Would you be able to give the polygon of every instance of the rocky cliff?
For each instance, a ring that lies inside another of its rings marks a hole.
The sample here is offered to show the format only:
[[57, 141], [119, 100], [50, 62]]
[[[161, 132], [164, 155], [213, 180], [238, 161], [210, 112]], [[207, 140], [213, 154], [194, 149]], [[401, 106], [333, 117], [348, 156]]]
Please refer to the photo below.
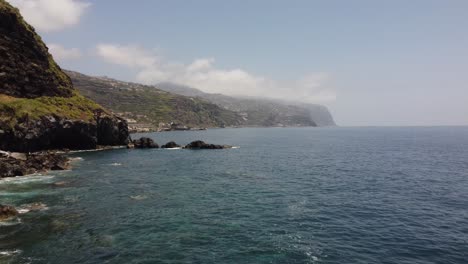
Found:
[[130, 141], [126, 121], [116, 117], [96, 103], [80, 95], [73, 87], [70, 79], [55, 62], [49, 53], [48, 49], [34, 29], [24, 21], [18, 10], [10, 5], [5, 0], [0, 0], [0, 149], [25, 152], [49, 149], [92, 149], [100, 145], [125, 145]]
[[0, 68], [0, 93], [17, 97], [34, 98], [42, 96], [52, 96], [71, 97], [73, 93], [71, 88], [72, 86], [70, 79], [62, 72], [49, 53], [47, 48], [39, 36], [35, 33], [34, 28], [27, 24], [20, 15], [17, 9], [13, 8], [5, 1], [0, 0], [0, 59], [1, 63]]

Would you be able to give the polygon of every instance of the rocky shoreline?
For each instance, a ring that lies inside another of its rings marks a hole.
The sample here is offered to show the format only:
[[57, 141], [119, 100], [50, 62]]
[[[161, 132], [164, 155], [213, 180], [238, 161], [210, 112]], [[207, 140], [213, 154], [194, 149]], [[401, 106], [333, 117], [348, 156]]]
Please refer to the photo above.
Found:
[[81, 120], [71, 120], [65, 119], [55, 116], [44, 116], [37, 120], [32, 120], [26, 119], [12, 128], [0, 121], [0, 149], [4, 150], [20, 152], [31, 152], [40, 151], [46, 149], [94, 149], [101, 145], [107, 145], [112, 146], [128, 144], [130, 138], [126, 121], [118, 117], [96, 112], [93, 122], [85, 122]]
[[59, 153], [50, 151], [33, 153], [5, 152], [1, 151], [0, 154], [0, 178], [22, 176], [30, 174], [46, 172], [50, 170], [65, 170], [70, 169], [70, 159], [64, 155]]
[[[132, 142], [127, 121], [94, 101], [85, 97], [75, 88], [71, 79], [54, 60], [47, 47], [33, 27], [24, 20], [19, 11], [4, 0], [0, 0], [0, 151], [0, 170], [0, 178], [22, 176], [56, 170], [70, 170], [70, 159], [67, 154], [71, 151], [92, 151], [117, 148], [160, 148], [151, 138], [141, 138]], [[180, 102], [169, 109], [182, 110], [186, 112], [196, 106], [197, 113], [201, 113], [199, 107], [203, 105], [208, 113], [227, 112], [216, 106], [201, 101], [194, 105], [193, 98], [177, 97]], [[16, 216], [22, 210], [0, 204], [0, 221]], [[227, 146], [208, 144], [198, 140], [183, 147], [189, 149], [221, 149]], [[166, 130], [195, 130], [184, 125], [172, 123], [161, 126]], [[161, 148], [175, 148], [181, 147], [174, 142], [169, 142]], [[219, 125], [225, 122], [206, 122]], [[37, 209], [41, 205], [35, 205], [31, 210]], [[189, 106], [188, 110], [180, 107]], [[210, 115], [204, 115], [210, 120]], [[186, 119], [179, 122], [188, 122]], [[153, 100], [152, 103], [160, 103]]]
[[[68, 150], [64, 150], [62, 151], [46, 151], [30, 153], [0, 151], [0, 178], [23, 176], [36, 173], [44, 173], [52, 170], [67, 170], [71, 168], [70, 164], [70, 160], [67, 156]], [[173, 141], [167, 142], [166, 144], [159, 146], [153, 139], [146, 137], [142, 137], [132, 141], [126, 147], [130, 149], [135, 148], [135, 149], [156, 148], [168, 149], [173, 148], [190, 149], [194, 150], [199, 149], [226, 149], [233, 147], [229, 145], [224, 145], [210, 144], [200, 140], [193, 141], [185, 146], [182, 146]], [[94, 149], [95, 151], [110, 149], [115, 149], [115, 146], [101, 146]], [[123, 149], [125, 146], [121, 146]]]
[[[62, 151], [46, 151], [31, 153], [12, 152], [0, 151], [0, 180], [4, 178], [22, 176], [38, 173], [45, 173], [49, 171], [62, 170], [66, 170], [71, 169], [71, 159], [67, 156], [68, 150]], [[229, 145], [223, 145], [209, 144], [199, 140], [194, 141], [182, 147], [174, 141], [172, 141], [160, 146], [152, 139], [147, 137], [143, 137], [132, 141], [127, 146], [127, 148], [143, 149], [154, 148], [171, 149], [175, 148], [195, 150], [200, 149], [226, 149], [233, 147]], [[18, 216], [18, 209], [8, 205], [4, 205], [0, 204], [0, 221], [7, 221]], [[113, 149], [116, 147], [108, 146], [109, 147], [104, 146], [95, 149], [96, 151], [109, 149]]]

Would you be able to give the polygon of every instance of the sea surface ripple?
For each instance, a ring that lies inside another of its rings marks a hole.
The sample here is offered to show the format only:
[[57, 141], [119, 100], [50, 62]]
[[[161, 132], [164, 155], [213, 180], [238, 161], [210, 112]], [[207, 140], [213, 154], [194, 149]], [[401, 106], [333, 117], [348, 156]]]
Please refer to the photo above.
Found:
[[17, 222], [0, 225], [0, 263], [394, 263], [403, 264], [451, 263], [468, 264], [468, 127], [396, 128], [269, 128], [217, 129], [205, 131], [186, 131], [145, 134], [161, 144], [173, 140], [182, 145], [198, 139], [211, 143], [236, 145], [240, 148], [221, 150], [165, 150], [159, 149], [133, 150], [121, 149], [108, 151], [75, 153], [76, 160], [72, 171], [0, 181], [0, 201], [20, 207], [25, 204], [40, 203], [47, 206], [47, 210], [39, 210], [21, 214]]

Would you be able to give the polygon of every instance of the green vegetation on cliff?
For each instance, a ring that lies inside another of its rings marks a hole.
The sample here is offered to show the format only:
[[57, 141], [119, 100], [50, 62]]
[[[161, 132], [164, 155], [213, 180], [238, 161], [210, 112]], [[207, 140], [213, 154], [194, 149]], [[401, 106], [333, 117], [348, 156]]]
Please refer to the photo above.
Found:
[[157, 126], [159, 122], [168, 123], [172, 122], [184, 125], [196, 127], [212, 127], [241, 125], [242, 119], [237, 113], [222, 108], [214, 104], [198, 98], [193, 98], [179, 95], [160, 90], [153, 87], [139, 84], [120, 81], [102, 77], [93, 77], [70, 71], [66, 71], [73, 81], [74, 87], [79, 90], [81, 94], [97, 102], [107, 108], [115, 112], [120, 113], [141, 123], [148, 123]]
[[73, 88], [71, 80], [61, 69], [53, 59], [41, 38], [29, 24], [25, 22], [18, 9], [13, 7], [4, 0], [0, 0], [0, 110], [0, 120], [4, 126], [8, 125], [13, 126], [22, 121], [32, 121], [37, 120], [44, 116], [53, 116], [68, 119], [73, 119], [87, 121], [92, 121], [96, 110], [104, 110], [99, 105], [82, 96]]
[[50, 97], [46, 96], [30, 99], [32, 98], [18, 98], [0, 94], [0, 120], [8, 122], [10, 125], [14, 125], [18, 120], [38, 120], [40, 117], [48, 115], [69, 119], [88, 121], [92, 121], [94, 117], [94, 113], [98, 110], [104, 111], [104, 109], [96, 103], [76, 93], [75, 95], [69, 98], [59, 97]]
[[26, 23], [17, 9], [13, 7], [4, 0], [0, 0], [0, 150], [27, 152], [51, 149], [93, 149], [100, 145], [126, 145], [129, 140], [127, 123], [123, 120], [112, 115], [99, 105], [81, 95], [73, 87], [71, 80], [61, 69], [50, 54], [46, 46], [32, 26]]

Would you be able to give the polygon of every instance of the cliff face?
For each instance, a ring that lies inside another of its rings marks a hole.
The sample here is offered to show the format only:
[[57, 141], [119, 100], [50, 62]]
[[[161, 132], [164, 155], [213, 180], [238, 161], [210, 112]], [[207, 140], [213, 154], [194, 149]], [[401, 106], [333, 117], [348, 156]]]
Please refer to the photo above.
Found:
[[21, 152], [30, 152], [51, 149], [69, 149], [73, 150], [86, 149], [94, 149], [100, 146], [112, 146], [125, 145], [130, 142], [130, 138], [126, 121], [117, 117], [103, 114], [100, 116], [96, 116], [94, 120], [87, 121], [63, 118], [55, 115], [45, 115], [33, 120], [20, 120], [16, 125], [12, 127], [7, 124], [0, 122], [0, 149], [3, 150]]
[[72, 97], [72, 84], [67, 75], [62, 72], [49, 53], [47, 48], [40, 38], [35, 32], [33, 28], [25, 22], [17, 10], [4, 1], [0, 0], [0, 92], [1, 93], [17, 97], [33, 98], [43, 96], [51, 96]]
[[70, 78], [63, 72], [50, 55], [46, 46], [35, 32], [33, 28], [25, 22], [17, 10], [3, 0], [0, 0], [0, 149], [23, 152], [50, 149], [92, 149], [100, 145], [124, 145], [128, 143], [129, 137], [126, 121], [116, 117], [94, 102], [80, 95], [73, 87]]
[[250, 97], [242, 97], [228, 96], [220, 94], [212, 94], [203, 92], [195, 88], [171, 83], [161, 83], [155, 86], [165, 91], [182, 95], [201, 98], [217, 105], [221, 107], [241, 114], [244, 118], [243, 125], [252, 126], [275, 126], [279, 124], [290, 126], [334, 126], [336, 125], [327, 107], [315, 104], [307, 104], [299, 102], [295, 102], [264, 98]]

